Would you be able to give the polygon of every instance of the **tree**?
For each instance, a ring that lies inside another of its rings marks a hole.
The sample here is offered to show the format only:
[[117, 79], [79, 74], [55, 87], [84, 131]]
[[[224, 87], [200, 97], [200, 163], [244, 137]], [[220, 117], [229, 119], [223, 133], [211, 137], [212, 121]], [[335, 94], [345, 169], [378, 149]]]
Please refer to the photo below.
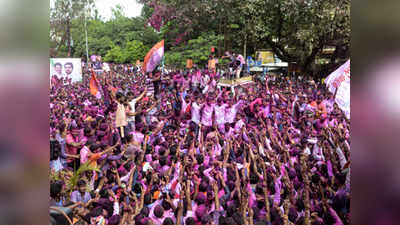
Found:
[[245, 25], [244, 14], [242, 9], [244, 4], [242, 0], [214, 0], [192, 1], [168, 0], [139, 0], [137, 1], [144, 4], [144, 8], [143, 14], [147, 16], [148, 22], [156, 31], [161, 31], [169, 42], [165, 44], [167, 49], [171, 46], [177, 45], [184, 41], [197, 38], [204, 32], [213, 32], [218, 35], [222, 35], [225, 37], [217, 43], [219, 56], [224, 50], [233, 50], [236, 52], [242, 51], [244, 42], [243, 34], [240, 31], [244, 29]]
[[257, 42], [257, 46], [272, 49], [279, 58], [285, 61], [298, 63], [305, 75], [320, 75], [315, 63], [316, 58], [321, 57], [324, 48], [330, 46], [334, 46], [336, 50], [334, 54], [330, 58], [332, 66], [339, 65], [349, 57], [350, 25], [350, 0], [277, 0], [251, 0], [246, 5], [246, 16], [250, 18], [250, 33]]
[[[107, 28], [104, 22], [97, 20], [90, 20], [87, 22], [88, 38], [88, 43], [89, 55], [96, 54], [104, 56], [112, 47], [113, 43], [112, 37], [107, 35]], [[86, 46], [84, 24], [82, 24], [80, 20], [74, 20], [73, 23], [74, 27], [71, 31], [73, 39], [74, 39], [73, 54], [74, 57], [82, 57], [86, 56]]]
[[140, 60], [143, 61], [145, 56], [149, 49], [148, 47], [144, 46], [144, 44], [142, 42], [135, 40], [128, 42], [125, 49], [124, 50], [124, 58], [126, 63], [132, 63], [138, 61], [136, 60]]
[[123, 49], [119, 46], [115, 45], [113, 45], [111, 49], [105, 54], [104, 61], [108, 62], [123, 63], [133, 63], [137, 61], [135, 60], [143, 60], [145, 56], [149, 49], [145, 46], [144, 46], [142, 42], [135, 40], [127, 43], [125, 47]]
[[224, 38], [220, 35], [216, 35], [212, 32], [211, 32], [201, 34], [198, 38], [190, 40], [181, 45], [170, 48], [170, 50], [165, 52], [165, 56], [166, 64], [180, 68], [185, 67], [186, 63], [186, 59], [192, 59], [194, 64], [201, 66], [205, 66], [208, 62], [211, 46], [215, 46], [218, 42]]
[[115, 6], [116, 7], [111, 9], [112, 11], [112, 17], [114, 20], [120, 18], [124, 18], [125, 16], [125, 14], [123, 8], [120, 4], [118, 4]]
[[109, 62], [120, 63], [124, 63], [125, 60], [124, 55], [122, 51], [120, 46], [118, 46], [114, 45], [107, 53], [104, 58], [104, 61]]
[[324, 57], [323, 48], [334, 46], [335, 53], [329, 56], [329, 66], [334, 67], [346, 60], [349, 56], [350, 26], [350, 0], [251, 0], [247, 1], [235, 0], [213, 0], [191, 1], [169, 0], [137, 0], [145, 5], [143, 14], [147, 16], [148, 22], [154, 29], [160, 30], [166, 40], [166, 49], [192, 39], [197, 39], [203, 32], [213, 32], [218, 35], [222, 35], [223, 39], [218, 43], [218, 51], [219, 55], [226, 50], [242, 53], [253, 53], [257, 50], [264, 49], [271, 49], [280, 58], [285, 61], [298, 63], [306, 75], [318, 75], [321, 69], [315, 62], [319, 57]]
[[94, 0], [52, 0], [53, 5], [50, 9], [50, 37], [51, 47], [53, 47], [53, 54], [56, 55], [61, 46], [65, 45], [65, 41], [68, 51], [67, 56], [71, 56], [72, 48], [71, 49], [72, 39], [71, 34], [72, 24], [72, 20], [77, 19], [83, 19], [86, 13], [90, 13], [90, 9], [94, 7]]
[[[160, 40], [160, 36], [154, 30], [154, 29], [145, 25], [145, 19], [141, 17], [129, 18], [124, 16], [122, 8], [117, 6], [113, 10], [113, 15], [110, 20], [106, 21], [97, 14], [96, 13], [96, 8], [93, 15], [87, 17], [87, 27], [89, 55], [95, 54], [105, 56], [110, 50], [116, 46], [120, 47], [122, 54], [126, 53], [125, 49], [128, 48], [128, 42], [137, 41], [144, 45], [145, 50], [153, 46], [156, 42]], [[84, 21], [79, 18], [71, 19], [71, 25], [70, 34], [74, 42], [70, 47], [70, 57], [86, 57], [86, 46]], [[68, 57], [68, 44], [64, 41], [57, 47], [57, 51], [52, 51], [52, 57]], [[56, 43], [51, 41], [50, 40], [51, 48], [56, 49]], [[125, 61], [124, 56], [120, 59], [112, 57], [113, 60]], [[114, 53], [118, 50], [114, 49]]]

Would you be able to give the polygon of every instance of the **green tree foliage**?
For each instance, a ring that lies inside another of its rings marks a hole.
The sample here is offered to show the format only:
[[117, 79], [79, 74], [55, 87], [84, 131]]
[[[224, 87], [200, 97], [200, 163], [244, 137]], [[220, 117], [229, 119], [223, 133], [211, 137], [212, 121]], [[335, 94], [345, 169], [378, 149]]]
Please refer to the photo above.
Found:
[[[129, 18], [124, 15], [122, 7], [118, 6], [113, 9], [113, 15], [110, 20], [105, 21], [95, 13], [87, 21], [89, 54], [101, 54], [108, 60], [118, 62], [131, 62], [143, 56], [156, 42], [165, 39], [165, 47], [166, 63], [183, 67], [187, 58], [192, 58], [194, 63], [202, 65], [206, 64], [211, 45], [217, 47], [217, 55], [221, 56], [226, 50], [250, 56], [258, 50], [272, 50], [282, 60], [288, 62], [295, 62], [300, 65], [305, 75], [326, 75], [327, 71], [331, 71], [350, 57], [350, 0], [214, 0], [191, 1], [169, 0], [136, 0], [144, 5], [141, 16], [134, 18]], [[54, 0], [60, 4], [51, 9], [51, 31], [55, 31], [55, 25], [59, 24], [58, 32], [51, 32], [51, 47], [57, 50], [53, 56], [66, 56], [70, 53], [74, 57], [85, 57], [86, 53], [85, 38], [85, 27], [81, 16], [72, 16], [68, 7], [67, 0]], [[66, 23], [56, 23], [58, 21], [70, 21], [70, 33], [73, 37], [68, 39], [65, 32]], [[74, 15], [82, 15], [77, 3], [74, 9]], [[328, 47], [335, 50], [328, 55], [323, 50]], [[95, 0], [74, 0], [72, 2], [92, 2]], [[318, 62], [328, 62], [322, 67]], [[73, 40], [73, 44], [67, 44], [69, 39]]]
[[[285, 61], [298, 63], [306, 75], [320, 74], [322, 68], [315, 63], [320, 58], [327, 58], [332, 69], [350, 57], [349, 49], [350, 33], [350, 0], [251, 0], [247, 1], [235, 0], [213, 0], [191, 1], [169, 0], [136, 0], [146, 5], [146, 16], [151, 26], [160, 30], [164, 37], [168, 39], [166, 49], [181, 42], [198, 38], [203, 32], [213, 32], [224, 37], [218, 44], [218, 51], [219, 55], [226, 50], [230, 50], [240, 53], [250, 55], [257, 50], [270, 49], [280, 58]], [[327, 56], [322, 50], [327, 47], [335, 47], [334, 53]], [[175, 43], [171, 37], [176, 37]]]
[[[247, 34], [245, 13], [244, 11], [247, 1], [237, 0], [213, 0], [191, 1], [167, 0], [136, 0], [145, 5], [146, 12], [144, 14], [148, 20], [150, 25], [157, 30], [161, 30], [164, 36], [169, 40], [171, 45], [176, 45], [187, 40], [195, 39], [204, 32], [213, 32], [218, 35], [222, 35], [225, 37], [217, 44], [218, 55], [223, 54], [225, 50], [228, 50], [242, 53], [245, 42], [245, 34]], [[168, 29], [164, 29], [166, 25]], [[175, 37], [171, 41], [171, 37]]]
[[[89, 51], [89, 56], [93, 54], [100, 55], [111, 61], [124, 63], [136, 61], [139, 58], [142, 62], [147, 50], [160, 40], [159, 34], [154, 31], [154, 29], [145, 25], [146, 20], [141, 17], [129, 18], [125, 16], [121, 7], [117, 5], [113, 10], [113, 15], [111, 19], [106, 21], [97, 15], [94, 8], [94, 16], [87, 18], [88, 47]], [[86, 58], [86, 45], [84, 20], [80, 19], [73, 19], [71, 23], [71, 33], [73, 44], [71, 47], [71, 57], [79, 57]], [[57, 52], [51, 57], [67, 57], [68, 53], [68, 47], [65, 42], [59, 46]], [[109, 55], [109, 57], [104, 56]]]
[[[50, 12], [50, 39], [51, 55], [53, 56], [57, 55], [60, 50], [67, 48], [67, 56], [71, 55], [72, 47], [72, 40], [71, 36], [72, 30], [76, 27], [72, 24], [74, 20], [80, 20], [82, 21], [86, 14], [90, 14], [91, 10], [94, 5], [94, 0], [53, 0], [51, 5]], [[63, 55], [66, 53], [59, 53]]]
[[166, 65], [172, 65], [176, 67], [181, 68], [185, 67], [187, 59], [192, 59], [194, 64], [201, 66], [207, 65], [208, 61], [211, 47], [217, 45], [218, 41], [222, 40], [224, 38], [213, 33], [202, 33], [198, 38], [187, 41], [185, 43], [172, 47], [167, 52], [166, 50], [165, 55]]
[[125, 59], [125, 58], [122, 50], [120, 46], [118, 46], [114, 45], [107, 53], [104, 58], [104, 61], [110, 62], [121, 63], [126, 60]]
[[304, 0], [300, 1], [296, 0], [252, 0], [247, 3], [245, 12], [251, 21], [249, 26], [252, 34], [257, 41], [259, 46], [266, 46], [273, 50], [282, 60], [289, 62], [297, 62], [301, 67], [306, 75], [320, 75], [320, 68], [315, 64], [317, 57], [325, 57], [323, 54], [323, 49], [331, 46], [336, 48], [335, 52], [328, 58], [333, 69], [350, 57], [350, 0]]
[[128, 42], [124, 50], [125, 61], [128, 62], [135, 62], [138, 60], [143, 60], [149, 49], [149, 48], [145, 46], [142, 42], [135, 40]]
[[142, 42], [135, 40], [127, 42], [127, 43], [123, 49], [119, 46], [115, 45], [105, 54], [104, 61], [110, 62], [121, 63], [133, 63], [137, 61], [135, 60], [141, 60], [142, 62], [144, 58], [149, 49], [148, 47], [144, 46]]

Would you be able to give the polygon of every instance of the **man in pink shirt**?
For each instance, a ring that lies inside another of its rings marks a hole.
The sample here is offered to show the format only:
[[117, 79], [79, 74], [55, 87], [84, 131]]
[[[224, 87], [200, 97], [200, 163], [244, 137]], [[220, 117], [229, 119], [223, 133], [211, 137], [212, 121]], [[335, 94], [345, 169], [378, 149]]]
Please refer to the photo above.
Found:
[[[78, 149], [82, 148], [83, 144], [84, 144], [82, 140], [79, 138], [80, 130], [76, 128], [72, 128], [71, 126], [70, 132], [66, 137], [66, 153], [70, 155], [75, 155], [79, 153], [78, 150]], [[80, 165], [80, 159], [78, 159], [68, 158], [67, 161], [68, 165], [72, 168], [78, 169]]]

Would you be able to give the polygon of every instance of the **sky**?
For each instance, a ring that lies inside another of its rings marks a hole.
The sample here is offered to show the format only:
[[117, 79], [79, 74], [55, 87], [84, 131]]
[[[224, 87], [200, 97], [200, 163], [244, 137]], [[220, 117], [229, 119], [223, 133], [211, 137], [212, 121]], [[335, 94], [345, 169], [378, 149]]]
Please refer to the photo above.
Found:
[[[115, 8], [118, 4], [122, 6], [125, 16], [129, 17], [133, 17], [140, 16], [142, 8], [142, 5], [136, 2], [136, 0], [95, 0], [95, 4], [97, 9], [98, 9], [99, 13], [105, 20], [109, 20], [111, 18], [112, 14], [111, 8]], [[54, 5], [54, 0], [50, 0], [50, 5]]]
[[130, 17], [135, 17], [140, 15], [141, 13], [142, 5], [136, 2], [136, 0], [95, 0], [96, 7], [98, 10], [100, 15], [107, 20], [111, 18], [112, 14], [111, 8], [113, 8], [117, 5], [119, 4], [122, 6], [125, 16]]

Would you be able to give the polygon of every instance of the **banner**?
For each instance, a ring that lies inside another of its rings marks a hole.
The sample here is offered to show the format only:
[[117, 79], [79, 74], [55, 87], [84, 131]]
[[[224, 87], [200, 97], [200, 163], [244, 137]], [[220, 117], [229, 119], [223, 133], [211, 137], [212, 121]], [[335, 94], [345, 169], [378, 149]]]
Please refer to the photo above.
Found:
[[151, 72], [155, 69], [157, 65], [159, 65], [164, 55], [164, 40], [162, 40], [152, 47], [152, 48], [147, 54], [144, 59], [143, 68], [143, 72]]
[[325, 83], [331, 93], [335, 93], [337, 87], [339, 87], [342, 82], [346, 79], [349, 79], [350, 81], [350, 60], [348, 60], [348, 61], [333, 72], [325, 79]]
[[72, 82], [75, 82], [82, 81], [82, 67], [81, 59], [79, 58], [50, 58], [50, 78], [54, 75], [59, 79], [63, 78], [65, 81], [66, 77], [67, 79], [71, 79]]
[[345, 114], [348, 119], [350, 119], [350, 60], [348, 60], [348, 61], [328, 76], [325, 80], [325, 84], [326, 84], [328, 89], [331, 93], [335, 93], [337, 88], [337, 91], [335, 101], [339, 107]]
[[248, 66], [248, 68], [251, 67], [256, 66], [260, 66], [262, 65], [262, 61], [259, 61], [255, 60], [250, 56], [248, 56], [246, 62]]

